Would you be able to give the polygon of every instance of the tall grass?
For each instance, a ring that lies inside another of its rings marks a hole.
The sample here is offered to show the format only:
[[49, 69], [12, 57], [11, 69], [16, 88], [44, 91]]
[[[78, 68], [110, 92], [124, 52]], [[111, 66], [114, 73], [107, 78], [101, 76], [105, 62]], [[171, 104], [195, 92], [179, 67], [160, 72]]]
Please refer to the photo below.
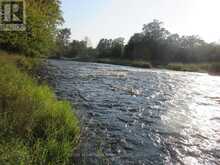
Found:
[[77, 144], [80, 131], [79, 127], [79, 123], [70, 104], [64, 101], [58, 101], [53, 92], [49, 87], [43, 85], [39, 86], [36, 81], [35, 81], [26, 74], [18, 69], [14, 61], [18, 62], [22, 58], [4, 56], [0, 56], [0, 164], [20, 165], [45, 164], [68, 164], [69, 160], [73, 151]]
[[206, 63], [200, 64], [189, 64], [175, 63], [171, 63], [167, 65], [166, 68], [169, 69], [178, 71], [182, 71], [195, 72], [207, 72], [209, 69], [210, 64]]
[[189, 64], [175, 63], [171, 63], [166, 66], [167, 70], [168, 69], [179, 71], [197, 72], [207, 72], [211, 74], [220, 74], [220, 63], [205, 63], [193, 64]]

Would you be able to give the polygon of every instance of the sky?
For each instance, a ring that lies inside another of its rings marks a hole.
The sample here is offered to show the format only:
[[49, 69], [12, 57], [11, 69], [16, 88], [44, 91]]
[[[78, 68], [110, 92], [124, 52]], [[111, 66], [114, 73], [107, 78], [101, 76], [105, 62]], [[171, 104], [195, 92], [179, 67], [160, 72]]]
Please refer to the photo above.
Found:
[[177, 33], [181, 35], [198, 35], [207, 42], [220, 41], [220, 9], [219, 11], [220, 4], [220, 0], [61, 0], [63, 14], [65, 21], [64, 27], [71, 28], [72, 35], [71, 39], [83, 40], [87, 35], [91, 41], [93, 46], [96, 46], [101, 38], [113, 38], [124, 37], [127, 42], [134, 33], [141, 32], [143, 25], [157, 19], [164, 22], [164, 26], [172, 33]]

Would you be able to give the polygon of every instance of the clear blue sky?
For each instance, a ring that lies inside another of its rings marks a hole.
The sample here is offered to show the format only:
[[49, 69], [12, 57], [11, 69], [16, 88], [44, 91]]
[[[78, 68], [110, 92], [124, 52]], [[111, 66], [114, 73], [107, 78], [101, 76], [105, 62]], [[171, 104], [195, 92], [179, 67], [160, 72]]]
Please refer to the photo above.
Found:
[[95, 47], [100, 38], [112, 38], [123, 37], [127, 40], [135, 33], [141, 31], [142, 25], [148, 23], [154, 19], [158, 19], [164, 22], [167, 29], [173, 33], [186, 34], [184, 35], [198, 34], [204, 39], [209, 42], [214, 41], [218, 41], [220, 38], [220, 23], [219, 18], [220, 14], [219, 10], [220, 4], [220, 0], [62, 0], [62, 6], [65, 22], [64, 26], [70, 28], [72, 32], [72, 39], [82, 40], [87, 35], [91, 40]]

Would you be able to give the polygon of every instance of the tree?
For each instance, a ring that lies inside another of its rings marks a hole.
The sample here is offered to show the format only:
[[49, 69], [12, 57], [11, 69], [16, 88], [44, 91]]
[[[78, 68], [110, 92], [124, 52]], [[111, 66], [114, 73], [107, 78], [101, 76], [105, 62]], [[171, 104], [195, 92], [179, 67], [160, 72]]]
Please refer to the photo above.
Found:
[[185, 36], [180, 36], [177, 34], [172, 34], [167, 30], [163, 27], [163, 23], [155, 19], [154, 21], [144, 25], [142, 33], [137, 33], [132, 36], [127, 44], [124, 49], [124, 58], [135, 59], [140, 59], [147, 60], [154, 64], [167, 64], [171, 62], [192, 63], [198, 62], [219, 61], [220, 53], [219, 44], [208, 44], [197, 35]]
[[145, 46], [144, 37], [145, 37], [143, 33], [137, 33], [133, 35], [126, 46], [125, 45], [124, 56], [125, 58], [134, 59], [140, 59], [149, 60], [151, 56], [150, 50], [148, 48], [146, 44]]
[[110, 39], [101, 39], [97, 47], [98, 53], [99, 53], [99, 57], [106, 57], [115, 58], [119, 58], [123, 56], [124, 46], [124, 41], [125, 39], [121, 37], [115, 39], [114, 40]]
[[202, 52], [200, 50], [206, 45], [204, 41], [197, 35], [194, 35], [190, 36], [182, 36], [180, 39], [180, 45], [179, 45], [182, 51], [182, 58], [181, 56], [182, 61], [180, 62], [199, 62], [201, 60], [202, 56]]
[[111, 54], [112, 57], [119, 58], [123, 56], [124, 45], [124, 41], [125, 39], [121, 37], [120, 37], [118, 38], [117, 38], [112, 41]]
[[158, 20], [152, 20], [154, 21], [148, 24], [143, 25], [143, 32], [145, 36], [145, 37], [147, 40], [151, 40], [158, 41], [167, 39], [167, 38], [169, 35], [170, 34], [168, 30], [166, 30], [163, 26], [163, 22], [161, 22]]
[[83, 56], [87, 55], [87, 45], [86, 41], [82, 41], [74, 40], [69, 44], [68, 53], [67, 52], [66, 56], [69, 57]]
[[67, 28], [65, 28], [60, 30], [59, 29], [57, 36], [57, 41], [61, 43], [62, 45], [67, 47], [69, 44], [71, 34], [71, 30]]
[[71, 30], [67, 28], [63, 28], [65, 29], [60, 29], [57, 34], [56, 39], [56, 55], [60, 57], [60, 56], [64, 55], [63, 56], [67, 53], [69, 45], [71, 33]]
[[28, 0], [26, 3], [26, 31], [22, 32], [0, 32], [0, 49], [5, 49], [7, 50], [19, 52], [29, 56], [44, 56], [49, 54], [52, 49], [55, 45], [55, 37], [58, 25], [62, 24], [63, 20], [60, 8], [60, 0], [50, 0], [46, 1], [32, 0]]
[[97, 46], [97, 50], [99, 54], [100, 57], [107, 57], [111, 55], [111, 51], [112, 45], [113, 40], [111, 39], [101, 39], [98, 44]]
[[163, 56], [165, 55], [161, 53], [162, 50], [163, 52], [165, 48], [166, 50], [167, 45], [166, 44], [166, 40], [167, 38], [170, 34], [168, 30], [167, 30], [163, 27], [163, 23], [157, 20], [153, 20], [153, 22], [144, 25], [143, 28], [144, 40], [144, 44], [147, 46], [151, 53], [151, 61], [155, 64], [160, 64], [164, 62], [166, 57]]
[[194, 35], [190, 36], [182, 36], [181, 40], [181, 44], [180, 42], [182, 48], [191, 49], [195, 48], [196, 47], [202, 46], [206, 43], [197, 35]]

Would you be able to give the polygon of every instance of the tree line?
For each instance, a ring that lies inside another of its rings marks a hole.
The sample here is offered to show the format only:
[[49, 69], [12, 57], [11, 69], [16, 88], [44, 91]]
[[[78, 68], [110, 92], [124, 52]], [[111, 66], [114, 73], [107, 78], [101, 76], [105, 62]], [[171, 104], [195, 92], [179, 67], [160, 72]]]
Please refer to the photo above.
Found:
[[145, 59], [150, 61], [154, 64], [166, 64], [171, 62], [192, 63], [211, 62], [216, 61], [220, 61], [220, 45], [213, 43], [207, 43], [203, 40], [197, 35], [185, 36], [181, 36], [177, 34], [173, 34], [163, 27], [163, 23], [157, 20], [150, 23], [143, 26], [143, 30], [141, 33], [137, 33], [132, 36], [125, 48], [124, 58], [137, 59]]
[[161, 21], [157, 20], [153, 20], [153, 21], [147, 24], [143, 25], [142, 32], [134, 34], [130, 39], [126, 45], [125, 43], [125, 39], [121, 37], [114, 39], [108, 39], [104, 38], [100, 40], [96, 48], [87, 47], [87, 40], [80, 41], [74, 40], [71, 42], [69, 42], [71, 33], [69, 29], [61, 29], [59, 34], [57, 38], [58, 47], [60, 47], [56, 53], [60, 56], [71, 57], [71, 58], [76, 57], [99, 58], [129, 59], [130, 60], [143, 60], [148, 61], [155, 65], [159, 64], [166, 64], [174, 62], [177, 63], [195, 63], [216, 62], [216, 61], [220, 62], [220, 45], [216, 43], [208, 43], [203, 40], [197, 35], [185, 36], [181, 36], [177, 34], [173, 34], [166, 29]]
[[110, 58], [117, 59], [140, 60], [150, 61], [153, 64], [167, 64], [172, 62], [183, 63], [199, 63], [220, 61], [220, 45], [216, 43], [208, 43], [203, 40], [197, 35], [185, 36], [181, 36], [177, 34], [173, 34], [166, 29], [161, 21], [155, 20], [143, 26], [142, 32], [136, 33], [129, 39], [128, 43], [125, 43], [125, 39], [121, 37], [114, 39], [108, 39], [104, 38], [100, 40], [96, 48], [92, 48], [88, 37], [81, 41], [77, 40], [71, 40], [71, 30], [67, 28], [60, 29], [60, 27], [64, 21], [62, 17], [62, 13], [60, 9], [60, 0], [41, 1], [35, 0], [30, 0], [26, 2], [27, 17], [26, 26], [26, 31], [2, 31], [0, 34], [0, 49], [5, 50], [12, 51], [34, 57], [50, 56], [63, 57], [61, 56], [72, 58], [76, 57], [97, 58]]

